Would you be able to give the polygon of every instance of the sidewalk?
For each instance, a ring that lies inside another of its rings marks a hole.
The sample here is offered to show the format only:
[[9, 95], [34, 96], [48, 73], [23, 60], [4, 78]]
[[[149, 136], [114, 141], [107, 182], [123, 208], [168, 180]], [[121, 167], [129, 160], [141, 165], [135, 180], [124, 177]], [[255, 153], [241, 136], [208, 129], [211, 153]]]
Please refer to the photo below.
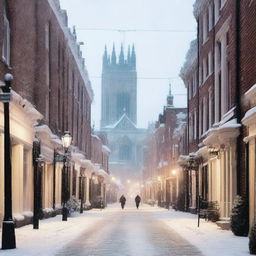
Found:
[[[169, 211], [165, 209], [160, 210], [160, 209], [156, 207], [152, 207], [152, 212], [153, 216], [163, 222], [203, 252], [207, 256], [214, 256], [218, 255], [227, 256], [243, 256], [250, 255], [248, 245], [249, 241], [248, 237], [238, 237], [233, 235], [232, 231], [222, 230], [214, 223], [203, 220], [205, 219], [200, 219], [200, 228], [197, 227], [197, 215], [171, 210]], [[154, 208], [159, 210], [153, 211]]]
[[[15, 228], [16, 239], [16, 243], [17, 249], [7, 250], [0, 250], [0, 255], [7, 256], [9, 255], [14, 256], [49, 256], [53, 255], [64, 246], [78, 236], [83, 232], [90, 228], [103, 218], [104, 211], [95, 209], [88, 211], [86, 211], [82, 214], [76, 213], [75, 217], [69, 217], [67, 222], [61, 220], [63, 216], [59, 215], [53, 218], [41, 220], [39, 230], [33, 230], [33, 226], [29, 225], [16, 229]], [[0, 236], [2, 237], [2, 232], [0, 232]]]
[[[0, 256], [50, 256], [54, 255], [73, 240], [97, 226], [97, 230], [101, 230], [101, 224], [114, 214], [126, 214], [135, 210], [135, 203], [128, 203], [122, 211], [119, 204], [111, 205], [106, 209], [102, 210], [96, 209], [85, 211], [81, 216], [78, 212], [75, 217], [69, 217], [67, 222], [63, 222], [61, 215], [48, 219], [40, 221], [40, 230], [33, 230], [32, 224], [15, 230], [16, 236], [16, 241], [17, 249], [9, 250], [0, 250]], [[189, 213], [181, 212], [143, 205], [138, 211], [145, 218], [149, 214], [157, 221], [162, 222], [166, 226], [178, 233], [182, 237], [196, 247], [206, 256], [214, 256], [218, 255], [227, 256], [249, 256], [248, 243], [248, 238], [234, 236], [231, 231], [222, 230], [214, 223], [201, 220], [200, 227], [197, 227], [197, 216]]]

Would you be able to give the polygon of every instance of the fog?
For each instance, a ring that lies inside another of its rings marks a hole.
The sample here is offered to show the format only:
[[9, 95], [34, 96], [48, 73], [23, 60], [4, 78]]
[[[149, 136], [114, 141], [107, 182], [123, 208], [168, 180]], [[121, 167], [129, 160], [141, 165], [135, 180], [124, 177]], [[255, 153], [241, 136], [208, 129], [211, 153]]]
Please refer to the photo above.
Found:
[[101, 86], [102, 57], [106, 43], [109, 53], [114, 42], [119, 55], [121, 42], [123, 43], [126, 50], [129, 44], [135, 44], [137, 59], [138, 85], [137, 91], [138, 93], [138, 127], [147, 127], [148, 123], [157, 119], [165, 104], [170, 82], [172, 85], [174, 97], [174, 105], [178, 107], [182, 107], [186, 106], [186, 91], [182, 81], [179, 77], [179, 72], [182, 65], [191, 40], [195, 39], [196, 33], [196, 27], [192, 8], [194, 0], [131, 0], [127, 1], [121, 0], [61, 0], [61, 4], [62, 8], [67, 10], [69, 19], [69, 27], [75, 25], [77, 29], [78, 40], [84, 42], [82, 48], [93, 89], [95, 95], [92, 107], [92, 121], [98, 129], [100, 120]]

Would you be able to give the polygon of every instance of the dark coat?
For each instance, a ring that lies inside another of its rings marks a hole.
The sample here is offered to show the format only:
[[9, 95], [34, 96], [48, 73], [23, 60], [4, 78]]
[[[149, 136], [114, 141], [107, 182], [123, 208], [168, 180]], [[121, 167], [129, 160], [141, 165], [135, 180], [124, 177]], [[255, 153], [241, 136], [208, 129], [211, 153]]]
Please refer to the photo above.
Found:
[[121, 204], [125, 204], [126, 200], [126, 198], [122, 195], [119, 200]]
[[140, 203], [141, 199], [140, 196], [137, 195], [135, 198], [135, 202], [138, 203]]

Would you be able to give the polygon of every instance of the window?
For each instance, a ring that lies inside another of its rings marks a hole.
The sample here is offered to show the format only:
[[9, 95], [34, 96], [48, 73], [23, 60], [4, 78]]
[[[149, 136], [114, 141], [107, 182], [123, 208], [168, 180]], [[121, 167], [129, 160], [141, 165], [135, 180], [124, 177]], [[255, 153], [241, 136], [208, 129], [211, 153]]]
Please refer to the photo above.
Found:
[[191, 113], [192, 116], [189, 117], [189, 141], [191, 142], [193, 140], [193, 113]]
[[50, 23], [48, 22], [45, 26], [45, 40], [46, 58], [45, 66], [46, 70], [46, 77], [47, 93], [45, 96], [45, 118], [48, 122], [50, 118], [50, 113], [49, 109], [51, 108], [50, 103], [50, 99], [51, 81], [50, 76], [51, 68], [50, 57], [51, 59], [50, 46]]
[[30, 202], [31, 204], [30, 198], [31, 200], [30, 193], [30, 166], [29, 168], [30, 160], [30, 151], [26, 149], [24, 149], [23, 154], [23, 191], [23, 198], [26, 200], [23, 200], [23, 210], [26, 211], [30, 210]]
[[203, 167], [202, 168], [202, 176], [201, 183], [202, 181], [201, 186], [202, 190], [201, 195], [202, 193], [202, 199], [206, 201], [208, 200], [208, 167], [207, 165]]
[[10, 65], [10, 30], [9, 21], [7, 15], [7, 7], [5, 2], [4, 13], [4, 24], [3, 28], [4, 32], [3, 39], [2, 53], [2, 57], [6, 64], [9, 65]]
[[200, 135], [202, 135], [204, 131], [204, 103], [202, 99], [199, 106], [199, 112], [200, 110], [199, 115], [200, 113], [199, 126], [199, 131]]
[[198, 139], [197, 138], [197, 113], [195, 109], [194, 114], [194, 128], [193, 126], [194, 132], [193, 130], [194, 140]]
[[220, 8], [223, 8], [224, 4], [225, 6], [226, 1], [227, 0], [220, 0]]
[[214, 0], [214, 12], [215, 24], [218, 22], [220, 15], [221, 1], [222, 0]]
[[193, 96], [195, 96], [197, 91], [197, 71], [195, 71], [193, 75]]
[[199, 87], [201, 85], [203, 80], [202, 77], [202, 67], [200, 64], [199, 69]]
[[213, 27], [213, 6], [211, 3], [208, 8], [208, 32], [209, 30], [210, 32]]
[[72, 185], [72, 195], [75, 196], [76, 196], [76, 181], [77, 175], [76, 177], [77, 174], [75, 169], [73, 166], [73, 170]]
[[120, 160], [123, 161], [127, 161], [131, 160], [131, 146], [127, 144], [124, 144], [120, 146], [119, 157]]
[[231, 104], [231, 97], [232, 93], [231, 88], [232, 88], [231, 83], [232, 76], [231, 71], [230, 64], [228, 61], [227, 68], [227, 81], [228, 79], [227, 85], [228, 89], [227, 87], [228, 95], [228, 109], [230, 108]]
[[211, 75], [213, 72], [213, 57], [212, 52], [211, 50], [208, 54], [208, 75]]
[[205, 81], [208, 76], [208, 58], [205, 58], [203, 61], [203, 81]]
[[208, 37], [208, 25], [209, 21], [208, 12], [206, 12], [203, 16], [203, 43], [205, 43], [207, 41]]
[[207, 122], [207, 109], [206, 98], [203, 98], [202, 105], [203, 110], [202, 117], [203, 121], [202, 119], [202, 131], [203, 135], [205, 133], [207, 128], [206, 129], [207, 125], [206, 126]]
[[124, 112], [126, 113], [129, 118], [130, 116], [130, 95], [127, 93], [120, 93], [118, 94], [117, 95], [117, 119], [118, 119], [122, 116]]
[[212, 117], [213, 117], [212, 113], [213, 109], [212, 106], [212, 92], [213, 91], [209, 90], [208, 103], [209, 117], [209, 123], [208, 125], [210, 129], [211, 127], [213, 122], [212, 121]]

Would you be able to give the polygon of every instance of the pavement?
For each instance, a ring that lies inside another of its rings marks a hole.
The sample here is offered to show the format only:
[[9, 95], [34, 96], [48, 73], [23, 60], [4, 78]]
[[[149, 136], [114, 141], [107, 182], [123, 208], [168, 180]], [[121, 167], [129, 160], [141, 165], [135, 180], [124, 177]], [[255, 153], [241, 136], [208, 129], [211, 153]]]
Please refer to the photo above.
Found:
[[193, 256], [202, 256], [201, 252], [169, 227], [168, 227], [162, 222], [153, 217], [152, 213], [149, 208], [144, 208], [137, 210], [134, 205], [129, 205], [123, 210], [121, 210], [119, 204], [104, 211], [104, 219], [100, 220], [92, 227], [84, 232], [78, 237], [69, 243], [55, 254], [55, 256], [123, 256]]

